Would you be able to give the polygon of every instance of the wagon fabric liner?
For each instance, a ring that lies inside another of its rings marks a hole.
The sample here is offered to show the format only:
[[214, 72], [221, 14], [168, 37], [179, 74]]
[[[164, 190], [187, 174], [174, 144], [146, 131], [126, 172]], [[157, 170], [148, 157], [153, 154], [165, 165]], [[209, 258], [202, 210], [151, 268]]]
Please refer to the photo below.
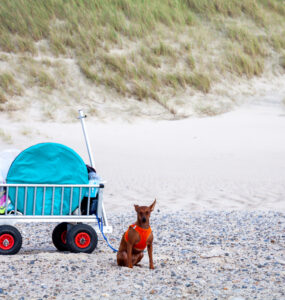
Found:
[[[88, 184], [88, 172], [85, 163], [75, 151], [64, 145], [56, 143], [41, 143], [26, 149], [18, 155], [12, 164], [8, 172], [6, 182], [12, 184], [70, 184]], [[16, 187], [9, 187], [9, 198], [18, 211], [27, 215], [67, 215], [77, 209], [86, 192], [87, 188], [82, 188], [76, 187], [72, 188], [68, 187], [64, 188], [60, 187], [37, 187], [35, 192], [35, 187], [18, 187], [18, 191], [16, 194]], [[26, 197], [26, 208], [25, 205], [25, 195]], [[51, 201], [54, 196], [54, 202]]]

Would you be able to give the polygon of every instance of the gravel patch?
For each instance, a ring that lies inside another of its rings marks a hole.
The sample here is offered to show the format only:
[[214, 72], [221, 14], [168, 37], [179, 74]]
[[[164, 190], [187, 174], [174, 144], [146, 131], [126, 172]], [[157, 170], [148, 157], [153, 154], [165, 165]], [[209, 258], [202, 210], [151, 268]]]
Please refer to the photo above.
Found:
[[[245, 211], [219, 212], [208, 211], [188, 213], [181, 211], [174, 213], [167, 213], [156, 211], [152, 214], [151, 223], [154, 234], [154, 260], [155, 270], [149, 270], [147, 252], [141, 263], [141, 267], [125, 268], [116, 266], [116, 255], [107, 246], [100, 234], [97, 249], [91, 254], [75, 254], [56, 251], [51, 240], [51, 233], [56, 224], [18, 224], [17, 227], [23, 235], [23, 247], [16, 256], [0, 256], [1, 268], [0, 299], [135, 299], [229, 299], [233, 300], [252, 299], [285, 299], [285, 214], [276, 212]], [[108, 236], [112, 245], [118, 248], [122, 233], [135, 219], [135, 215], [109, 215], [109, 221], [113, 226], [114, 232]]]

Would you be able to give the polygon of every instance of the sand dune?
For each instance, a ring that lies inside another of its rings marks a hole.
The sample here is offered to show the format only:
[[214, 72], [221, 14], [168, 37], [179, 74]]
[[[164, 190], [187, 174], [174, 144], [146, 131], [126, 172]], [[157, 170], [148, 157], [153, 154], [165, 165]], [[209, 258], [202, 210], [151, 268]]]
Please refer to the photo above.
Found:
[[[156, 197], [161, 209], [171, 210], [175, 209], [193, 210], [272, 209], [281, 210], [285, 209], [285, 112], [282, 102], [284, 91], [278, 90], [259, 96], [258, 101], [254, 98], [236, 110], [219, 116], [202, 118], [193, 118], [176, 121], [155, 121], [139, 119], [132, 123], [113, 121], [102, 123], [87, 119], [87, 127], [92, 145], [98, 173], [107, 181], [105, 193], [105, 204], [108, 210], [114, 211], [129, 207], [135, 203], [149, 203]], [[62, 143], [73, 148], [88, 162], [83, 136], [79, 122], [70, 124], [46, 123], [13, 123], [1, 118], [1, 128], [6, 128], [12, 138], [12, 145], [1, 141], [1, 149], [16, 148], [22, 149], [39, 142], [52, 141]], [[25, 135], [20, 133], [27, 128]]]

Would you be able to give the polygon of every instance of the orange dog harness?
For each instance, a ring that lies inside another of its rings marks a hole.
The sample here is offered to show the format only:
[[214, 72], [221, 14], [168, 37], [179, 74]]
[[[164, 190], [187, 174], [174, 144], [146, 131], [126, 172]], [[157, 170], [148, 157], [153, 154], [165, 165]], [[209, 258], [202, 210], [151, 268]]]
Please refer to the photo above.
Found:
[[[138, 250], [143, 250], [147, 247], [146, 242], [152, 231], [150, 226], [148, 229], [144, 229], [135, 224], [129, 225], [138, 233], [140, 237], [140, 241], [136, 244], [133, 246]], [[125, 234], [125, 240], [128, 241], [128, 237], [129, 227]]]

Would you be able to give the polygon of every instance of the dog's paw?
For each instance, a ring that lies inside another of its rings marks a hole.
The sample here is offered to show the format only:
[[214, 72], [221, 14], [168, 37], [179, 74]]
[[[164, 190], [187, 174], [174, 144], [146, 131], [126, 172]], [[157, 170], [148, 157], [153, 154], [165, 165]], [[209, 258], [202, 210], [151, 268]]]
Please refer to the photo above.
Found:
[[150, 265], [150, 269], [154, 269], [156, 268], [152, 265], [151, 267]]

